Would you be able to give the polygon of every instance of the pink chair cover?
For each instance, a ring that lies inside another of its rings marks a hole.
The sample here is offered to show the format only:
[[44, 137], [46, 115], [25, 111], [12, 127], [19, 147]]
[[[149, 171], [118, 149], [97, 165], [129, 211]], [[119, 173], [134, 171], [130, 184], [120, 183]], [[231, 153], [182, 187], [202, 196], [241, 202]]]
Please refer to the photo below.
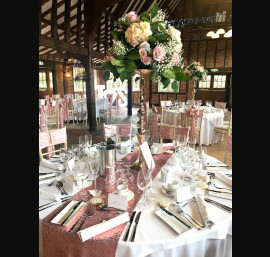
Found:
[[117, 129], [117, 125], [105, 124], [103, 124], [103, 133], [105, 140], [109, 137], [113, 137], [112, 136], [116, 135]]
[[40, 105], [39, 108], [39, 113], [41, 114], [40, 119], [40, 123], [39, 128], [40, 126], [40, 131], [45, 131], [46, 129], [46, 124], [45, 113], [44, 106]]
[[188, 137], [190, 128], [188, 127], [175, 127], [175, 133], [176, 135], [180, 135], [180, 139], [182, 140], [186, 138], [187, 139]]
[[[39, 133], [39, 147], [41, 150], [45, 148], [44, 152], [50, 152], [55, 150], [54, 146], [49, 146], [51, 145], [51, 141], [49, 132], [48, 131], [44, 131]], [[48, 159], [52, 157], [53, 155], [54, 157], [54, 153], [53, 153], [46, 155], [47, 160]]]
[[60, 95], [59, 94], [55, 94], [55, 96], [53, 93], [52, 98], [54, 100], [56, 100], [60, 98]]
[[203, 116], [204, 110], [188, 109], [186, 109], [185, 112], [186, 116], [190, 117], [191, 119], [192, 117], [191, 127], [189, 135], [189, 140], [190, 142], [194, 142], [195, 138], [195, 133], [196, 119], [198, 118], [202, 118]]
[[64, 117], [64, 121], [70, 121], [69, 113], [68, 109], [68, 105], [69, 99], [64, 98], [62, 102], [63, 104]]
[[161, 124], [160, 127], [160, 138], [172, 139], [174, 136], [174, 127], [173, 125]]
[[55, 130], [53, 130], [51, 131], [51, 135], [52, 143], [55, 144], [59, 144], [67, 142], [67, 138], [66, 127], [63, 127], [63, 128]]
[[158, 108], [154, 106], [152, 106], [153, 116], [152, 132], [152, 137], [155, 138], [157, 137], [158, 127]]
[[49, 98], [47, 98], [46, 100], [45, 98], [46, 104], [46, 108], [47, 112], [46, 112], [48, 116], [51, 116], [52, 115], [51, 104]]
[[188, 99], [188, 105], [194, 106], [195, 104], [195, 100], [190, 99], [189, 101]]
[[132, 128], [131, 123], [126, 123], [128, 124], [118, 124], [117, 127], [117, 134], [121, 137], [130, 137], [131, 139], [131, 130]]
[[107, 94], [107, 100], [109, 108], [110, 119], [112, 119], [113, 113], [112, 112], [112, 108], [113, 94]]
[[116, 99], [117, 111], [117, 115], [121, 114], [120, 113], [120, 108], [119, 101], [121, 101], [121, 100], [117, 95]]
[[185, 127], [186, 125], [186, 113], [185, 112], [181, 112], [180, 115], [180, 120], [181, 118], [180, 123], [181, 127]]
[[63, 108], [63, 104], [62, 103], [58, 103], [59, 112], [59, 116], [60, 128], [63, 128], [64, 126], [64, 121]]
[[232, 152], [232, 135], [228, 135], [227, 138], [226, 146], [225, 151]]
[[226, 102], [221, 102], [215, 101], [215, 108], [223, 109], [224, 110], [226, 106]]

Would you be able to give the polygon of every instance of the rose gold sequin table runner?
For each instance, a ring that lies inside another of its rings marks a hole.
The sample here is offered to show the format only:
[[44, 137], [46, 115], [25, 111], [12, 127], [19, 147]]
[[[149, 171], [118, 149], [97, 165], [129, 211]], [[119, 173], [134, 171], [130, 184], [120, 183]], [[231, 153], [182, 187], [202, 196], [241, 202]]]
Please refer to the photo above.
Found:
[[[60, 206], [42, 220], [43, 253], [44, 257], [59, 257], [63, 256], [67, 257], [114, 257], [116, 251], [118, 242], [127, 223], [124, 223], [116, 227], [94, 237], [82, 243], [77, 234], [77, 228], [78, 230], [83, 223], [81, 230], [102, 222], [104, 220], [108, 220], [118, 215], [118, 212], [114, 211], [101, 211], [95, 210], [93, 216], [89, 217], [82, 217], [78, 224], [73, 228], [72, 232], [68, 232], [80, 217], [78, 214], [77, 217], [70, 225], [66, 227], [50, 223], [50, 221], [71, 201], [68, 201]], [[128, 204], [129, 217], [132, 213], [140, 199], [143, 193], [137, 186], [137, 171], [131, 169], [131, 171], [134, 176], [134, 181], [128, 183], [129, 189], [134, 192], [134, 197]], [[156, 165], [152, 174], [153, 180], [164, 165], [171, 156], [172, 154], [164, 153], [153, 156]], [[97, 188], [102, 190], [102, 192], [111, 192], [113, 189], [106, 186], [104, 177], [97, 177]], [[123, 161], [133, 162], [137, 159], [138, 151], [137, 151], [124, 157]], [[82, 199], [78, 193], [73, 196], [73, 200], [82, 200], [86, 201], [90, 200], [92, 196], [89, 194]], [[90, 190], [93, 186], [86, 188], [86, 190]], [[107, 203], [107, 198], [104, 202]]]

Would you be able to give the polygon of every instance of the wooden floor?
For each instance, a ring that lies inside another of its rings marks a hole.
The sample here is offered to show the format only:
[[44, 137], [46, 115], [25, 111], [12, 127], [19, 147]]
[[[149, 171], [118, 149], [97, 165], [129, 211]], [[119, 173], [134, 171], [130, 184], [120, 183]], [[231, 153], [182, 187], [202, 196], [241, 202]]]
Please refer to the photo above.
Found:
[[[93, 143], [97, 143], [102, 141], [104, 140], [103, 135], [103, 123], [98, 124], [97, 129], [97, 131], [90, 132], [89, 130], [89, 126], [84, 124], [81, 122], [75, 124], [74, 126], [72, 122], [69, 123], [64, 125], [67, 127], [67, 133], [68, 145], [72, 144], [73, 143], [78, 143], [78, 137], [81, 135], [92, 133]], [[224, 162], [225, 152], [225, 150], [227, 135], [226, 133], [224, 139], [222, 143], [212, 145], [207, 147], [207, 154], [214, 157], [219, 160], [223, 162]], [[137, 114], [138, 108], [133, 108], [132, 112], [133, 116], [128, 116], [124, 114], [117, 117], [117, 119], [112, 122], [116, 124], [131, 122], [134, 126], [132, 126], [135, 127], [137, 124], [138, 119]], [[227, 160], [227, 164], [232, 167], [232, 154], [230, 153], [229, 152]], [[134, 128], [132, 133], [132, 137], [136, 135], [136, 129]], [[150, 112], [149, 118], [151, 119], [151, 114]], [[151, 126], [150, 129], [151, 131]]]

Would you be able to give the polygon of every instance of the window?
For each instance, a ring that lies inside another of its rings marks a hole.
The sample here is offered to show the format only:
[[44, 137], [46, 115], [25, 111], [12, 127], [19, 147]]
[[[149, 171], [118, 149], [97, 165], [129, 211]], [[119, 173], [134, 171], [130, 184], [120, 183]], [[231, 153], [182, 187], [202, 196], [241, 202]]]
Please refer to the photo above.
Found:
[[[158, 92], [164, 92], [171, 93], [175, 93], [171, 87], [171, 84], [173, 81], [171, 78], [171, 83], [168, 85], [169, 86], [164, 89], [163, 88], [163, 84], [160, 82], [158, 82]], [[179, 81], [178, 83], [178, 92], [179, 90]]]
[[213, 88], [218, 89], [225, 89], [226, 83], [226, 75], [214, 75], [214, 79]]
[[140, 91], [140, 81], [138, 78], [136, 82], [136, 78], [139, 77], [141, 76], [137, 74], [136, 74], [132, 77], [132, 91], [136, 91], [134, 92], [139, 91]]
[[50, 89], [53, 89], [53, 78], [51, 70], [49, 73]]
[[206, 80], [207, 81], [199, 81], [199, 83], [198, 88], [201, 89], [210, 89], [211, 81], [211, 75], [207, 75]]
[[85, 73], [85, 69], [83, 68], [77, 67], [73, 67], [73, 71], [74, 87], [74, 92], [85, 92], [86, 90], [86, 83], [83, 79], [84, 75], [83, 74]]
[[46, 74], [45, 70], [44, 72], [39, 72], [39, 89], [42, 90], [46, 90], [47, 88]]

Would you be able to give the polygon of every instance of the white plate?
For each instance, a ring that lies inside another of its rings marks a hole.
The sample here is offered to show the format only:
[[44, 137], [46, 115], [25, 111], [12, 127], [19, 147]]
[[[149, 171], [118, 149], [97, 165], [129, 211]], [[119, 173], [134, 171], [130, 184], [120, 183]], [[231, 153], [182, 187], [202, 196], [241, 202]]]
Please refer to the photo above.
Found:
[[179, 221], [173, 216], [169, 215], [162, 210], [159, 210], [154, 213], [160, 218], [160, 219], [173, 229], [176, 233], [180, 235], [190, 229], [187, 227]]
[[[61, 225], [61, 224], [68, 215], [69, 215], [73, 208], [79, 201], [71, 201], [54, 219], [50, 222], [52, 223]], [[69, 224], [76, 216], [86, 205], [88, 203], [84, 202], [81, 202], [79, 206], [78, 206], [74, 212], [67, 220], [63, 225], [64, 226], [68, 226]]]
[[[127, 193], [129, 193], [127, 197], [127, 201], [129, 201], [133, 199], [134, 197], [134, 193], [133, 192], [129, 190], [129, 192]], [[116, 189], [113, 193], [112, 191], [113, 194], [117, 194], [117, 190]]]
[[156, 153], [151, 153], [152, 155], [161, 154], [163, 151], [163, 150]]

